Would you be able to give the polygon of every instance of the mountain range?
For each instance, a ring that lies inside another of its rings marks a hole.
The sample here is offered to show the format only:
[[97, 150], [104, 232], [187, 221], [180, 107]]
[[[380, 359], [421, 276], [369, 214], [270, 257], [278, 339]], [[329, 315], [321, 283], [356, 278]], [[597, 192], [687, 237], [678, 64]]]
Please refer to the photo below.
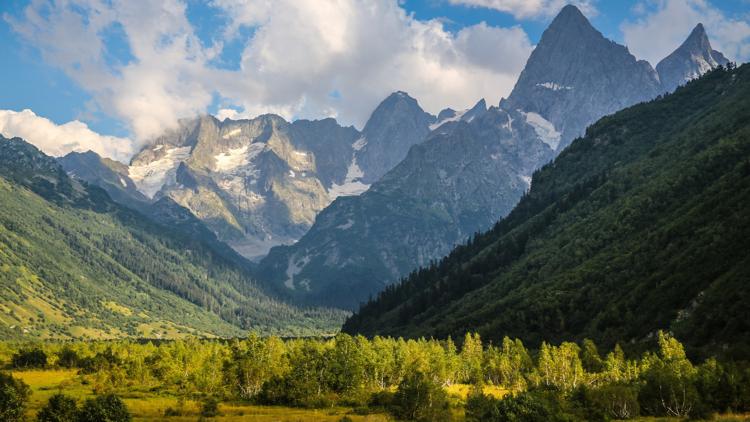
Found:
[[[273, 245], [292, 243], [304, 234], [314, 222], [316, 215], [337, 197], [360, 194], [405, 156], [410, 146], [422, 140], [436, 118], [423, 111], [413, 99], [400, 92], [390, 96], [379, 105], [361, 132], [351, 127], [342, 127], [333, 119], [287, 121], [277, 115], [265, 115], [249, 120], [218, 120], [211, 116], [181, 121], [179, 127], [168, 132], [151, 142], [132, 159], [125, 175], [120, 172], [124, 189], [131, 193], [133, 184], [148, 199], [170, 198], [190, 211], [237, 251], [250, 259], [262, 258]], [[67, 165], [68, 170], [94, 183], [99, 183], [96, 175], [89, 177], [73, 165]]]
[[[169, 224], [159, 224], [156, 220], [114, 202], [103, 189], [69, 176], [57, 160], [44, 154], [21, 139], [0, 137], [0, 311], [0, 332], [3, 338], [90, 339], [133, 337], [163, 338], [189, 335], [226, 337], [241, 335], [249, 330], [286, 335], [308, 335], [335, 331], [344, 316], [340, 311], [320, 309], [299, 309], [269, 297], [255, 283], [247, 261], [221, 242], [184, 208], [163, 203], [153, 206]], [[116, 171], [120, 166], [109, 163]]]
[[750, 65], [714, 70], [668, 96], [629, 108], [600, 120], [555, 159], [533, 174], [531, 188], [512, 212], [490, 230], [475, 237], [436, 264], [413, 273], [399, 285], [392, 285], [348, 320], [343, 329], [349, 333], [436, 337], [458, 336], [469, 330], [478, 330], [482, 337], [497, 342], [504, 336], [516, 337], [535, 347], [543, 341], [589, 338], [608, 347], [618, 342], [641, 342], [653, 337], [657, 330], [670, 330], [694, 350], [708, 349], [747, 357], [750, 334], [747, 281], [750, 276], [750, 213], [750, 74]]
[[712, 48], [702, 25], [698, 24], [684, 43], [655, 67], [634, 57], [626, 47], [604, 38], [575, 6], [565, 6], [542, 35], [509, 97], [488, 108], [484, 99], [468, 110], [445, 109], [436, 116], [424, 111], [415, 99], [401, 91], [391, 94], [373, 112], [362, 130], [339, 125], [334, 119], [287, 121], [276, 115], [265, 115], [247, 120], [218, 120], [210, 115], [186, 120], [145, 146], [127, 166], [87, 154], [73, 153], [59, 160], [70, 175], [104, 188], [115, 201], [133, 208], [160, 224], [177, 225], [185, 211], [192, 215], [188, 232], [209, 230], [243, 256], [259, 263], [255, 266], [248, 264], [263, 291], [305, 306], [321, 305], [352, 309], [420, 266], [427, 266], [508, 214], [530, 187], [532, 173], [556, 157], [598, 119], [626, 107], [650, 100], [729, 61]]
[[[541, 37], [509, 98], [486, 110], [484, 100], [465, 112], [446, 110], [423, 142], [411, 148], [406, 158], [361, 196], [336, 200], [319, 215], [311, 229], [294, 245], [274, 248], [260, 263], [259, 278], [272, 284], [279, 292], [305, 304], [322, 304], [355, 309], [360, 303], [413, 270], [445, 255], [476, 232], [486, 230], [511, 211], [528, 187], [532, 172], [548, 162], [597, 119], [633, 104], [651, 99], [668, 89], [660, 85], [659, 75], [647, 62], [636, 60], [625, 47], [604, 38], [574, 6], [566, 6]], [[684, 44], [665, 60], [678, 56], [703, 57], [693, 52], [696, 37], [707, 40], [698, 44], [714, 55], [700, 24]], [[672, 75], [682, 72], [682, 80], [691, 80], [697, 65], [689, 61], [673, 67]]]

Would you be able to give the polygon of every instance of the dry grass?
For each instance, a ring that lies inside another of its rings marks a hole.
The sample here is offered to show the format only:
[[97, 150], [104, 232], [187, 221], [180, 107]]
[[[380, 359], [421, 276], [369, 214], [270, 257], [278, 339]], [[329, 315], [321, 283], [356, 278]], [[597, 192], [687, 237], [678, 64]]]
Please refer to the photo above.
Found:
[[[258, 406], [241, 403], [222, 403], [219, 407], [220, 415], [212, 420], [223, 421], [296, 422], [320, 421], [327, 422], [337, 422], [345, 415], [358, 422], [385, 422], [391, 420], [385, 415], [355, 415], [350, 408], [339, 407], [328, 409], [302, 409], [277, 406]], [[32, 388], [27, 416], [29, 420], [34, 420], [37, 412], [44, 406], [52, 395], [60, 392], [76, 398], [80, 402], [94, 396], [91, 385], [84, 385], [76, 370], [31, 370], [11, 372], [13, 376], [21, 379]], [[196, 421], [199, 417], [199, 403], [189, 400], [184, 403], [181, 416], [164, 417], [167, 408], [177, 409], [178, 405], [177, 397], [156, 392], [145, 392], [140, 391], [120, 395], [136, 421]]]
[[[449, 395], [457, 397], [463, 400], [467, 398], [472, 386], [468, 384], [454, 384], [447, 387], [446, 386], [446, 390]], [[496, 386], [491, 385], [487, 385], [483, 387], [483, 394], [491, 396], [497, 398], [501, 398], [508, 394], [509, 390]]]

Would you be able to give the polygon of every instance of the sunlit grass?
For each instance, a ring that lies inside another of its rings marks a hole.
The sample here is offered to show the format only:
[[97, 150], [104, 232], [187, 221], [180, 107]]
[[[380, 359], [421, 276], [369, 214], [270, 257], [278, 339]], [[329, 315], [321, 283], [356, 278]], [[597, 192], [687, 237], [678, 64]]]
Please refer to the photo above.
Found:
[[[219, 407], [220, 415], [213, 420], [222, 421], [244, 421], [248, 420], [264, 422], [304, 422], [311, 421], [336, 422], [346, 415], [354, 421], [367, 422], [383, 422], [391, 420], [387, 415], [354, 415], [351, 408], [341, 407], [326, 409], [303, 409], [278, 406], [258, 406], [241, 403], [222, 403]], [[92, 386], [84, 384], [76, 370], [31, 370], [11, 372], [13, 376], [22, 380], [32, 388], [27, 415], [29, 420], [34, 420], [37, 413], [47, 402], [52, 395], [62, 393], [75, 398], [80, 402], [94, 396]], [[196, 421], [200, 415], [200, 404], [194, 400], [185, 400], [181, 407], [177, 397], [164, 392], [138, 390], [140, 391], [118, 392], [136, 421], [153, 421], [158, 420], [181, 421]], [[180, 409], [180, 416], [165, 417], [165, 410], [170, 409]]]
[[[463, 400], [466, 399], [471, 390], [472, 386], [468, 384], [453, 384], [445, 388], [448, 394], [452, 396], [456, 396]], [[483, 388], [483, 394], [491, 396], [497, 398], [501, 398], [508, 394], [509, 390], [497, 386], [491, 385], [485, 385]]]
[[[351, 408], [339, 407], [324, 409], [304, 409], [279, 406], [261, 406], [230, 402], [220, 404], [219, 409], [220, 415], [213, 420], [225, 421], [294, 422], [320, 421], [325, 422], [337, 422], [345, 415], [358, 422], [384, 422], [394, 420], [387, 415], [382, 414], [360, 415], [354, 414]], [[30, 420], [34, 420], [35, 415], [47, 402], [52, 395], [61, 392], [75, 398], [80, 402], [94, 396], [92, 385], [83, 384], [83, 378], [78, 375], [76, 370], [30, 370], [28, 371], [13, 371], [13, 376], [21, 379], [29, 385], [32, 390], [27, 415]], [[194, 421], [200, 417], [200, 403], [194, 400], [186, 400], [180, 405], [177, 397], [169, 393], [144, 389], [139, 391], [132, 390], [119, 393], [136, 421]], [[465, 400], [472, 387], [466, 384], [454, 384], [445, 388], [448, 394], [461, 400]], [[712, 420], [723, 422], [750, 421], [750, 414], [743, 415], [725, 415], [717, 416]], [[488, 385], [483, 388], [484, 394], [500, 398], [508, 394], [508, 390], [496, 386]], [[678, 422], [673, 418], [637, 418], [634, 422]], [[456, 408], [453, 413], [456, 420], [460, 422], [464, 418], [463, 409]], [[180, 416], [165, 417], [166, 409], [180, 409]]]

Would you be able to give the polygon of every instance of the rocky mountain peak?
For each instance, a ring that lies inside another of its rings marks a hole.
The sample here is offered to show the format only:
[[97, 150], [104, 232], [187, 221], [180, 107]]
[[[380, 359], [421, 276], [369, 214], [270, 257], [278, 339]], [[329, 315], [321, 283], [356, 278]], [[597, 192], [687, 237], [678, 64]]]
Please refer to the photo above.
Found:
[[560, 134], [556, 149], [561, 150], [577, 137], [583, 135], [586, 127], [601, 117], [633, 104], [653, 98], [661, 91], [658, 76], [649, 63], [636, 59], [625, 47], [607, 39], [591, 25], [584, 15], [575, 6], [565, 6], [543, 34], [540, 41], [532, 53], [508, 100], [501, 103], [503, 107], [525, 111], [533, 124]]
[[657, 64], [656, 69], [659, 75], [663, 91], [671, 92], [679, 86], [691, 80], [720, 65], [725, 65], [729, 62], [722, 53], [712, 49], [708, 36], [702, 23], [698, 23], [683, 43], [672, 53]]
[[572, 35], [600, 34], [590, 23], [580, 10], [575, 5], [565, 5], [553, 20], [545, 32], [546, 33], [566, 33]]
[[362, 132], [363, 142], [362, 147], [356, 152], [356, 163], [363, 173], [362, 182], [366, 184], [371, 184], [391, 169], [403, 159], [411, 146], [422, 141], [430, 131], [429, 126], [435, 121], [436, 117], [424, 111], [416, 100], [403, 91], [397, 91], [390, 95], [378, 105], [367, 122]]

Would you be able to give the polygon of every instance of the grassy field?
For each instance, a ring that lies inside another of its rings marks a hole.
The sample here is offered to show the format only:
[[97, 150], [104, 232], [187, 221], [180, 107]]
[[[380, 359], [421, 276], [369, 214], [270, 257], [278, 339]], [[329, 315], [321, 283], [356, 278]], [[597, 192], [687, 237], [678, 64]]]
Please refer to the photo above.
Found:
[[[383, 422], [391, 420], [387, 415], [354, 415], [351, 408], [338, 407], [329, 409], [302, 409], [277, 406], [258, 406], [241, 403], [223, 403], [219, 406], [220, 416], [213, 419], [219, 421], [244, 421], [249, 420], [263, 422], [295, 422], [318, 421], [332, 422], [339, 421], [345, 414], [355, 421], [372, 422]], [[33, 392], [30, 400], [28, 412], [29, 419], [33, 420], [39, 409], [45, 405], [50, 397], [59, 392], [75, 397], [80, 401], [95, 396], [90, 385], [84, 385], [75, 370], [32, 370], [30, 371], [16, 371], [12, 373], [14, 377], [21, 379], [29, 385]], [[187, 400], [183, 406], [182, 416], [164, 417], [165, 410], [169, 408], [175, 409], [179, 406], [177, 397], [156, 392], [135, 391], [131, 393], [120, 394], [134, 417], [134, 421], [156, 421], [160, 420], [179, 421], [195, 421], [199, 416], [198, 402]]]
[[[297, 422], [317, 421], [336, 422], [346, 415], [354, 421], [367, 422], [384, 422], [394, 420], [387, 415], [382, 414], [360, 415], [354, 414], [352, 408], [340, 407], [325, 409], [304, 409], [276, 406], [260, 406], [243, 403], [222, 403], [219, 407], [220, 415], [212, 420], [223, 421]], [[28, 417], [32, 421], [36, 414], [47, 402], [50, 397], [59, 392], [75, 397], [80, 401], [94, 396], [92, 386], [84, 384], [76, 370], [31, 370], [12, 372], [13, 376], [21, 379], [29, 385], [33, 392], [29, 402]], [[197, 402], [189, 400], [183, 404], [181, 416], [165, 417], [165, 411], [170, 408], [175, 409], [179, 407], [178, 398], [172, 395], [159, 392], [145, 391], [134, 391], [124, 394], [120, 394], [134, 417], [134, 421], [193, 421], [199, 418], [199, 406]], [[468, 385], [458, 384], [447, 387], [447, 392], [456, 399], [465, 399], [470, 389]], [[729, 422], [750, 421], [750, 415], [726, 415], [715, 418], [716, 421]], [[489, 385], [485, 390], [485, 394], [502, 397], [509, 391]], [[634, 421], [639, 422], [676, 422], [678, 419], [662, 418], [642, 418]], [[463, 409], [455, 409], [454, 416], [457, 421], [463, 420]]]

